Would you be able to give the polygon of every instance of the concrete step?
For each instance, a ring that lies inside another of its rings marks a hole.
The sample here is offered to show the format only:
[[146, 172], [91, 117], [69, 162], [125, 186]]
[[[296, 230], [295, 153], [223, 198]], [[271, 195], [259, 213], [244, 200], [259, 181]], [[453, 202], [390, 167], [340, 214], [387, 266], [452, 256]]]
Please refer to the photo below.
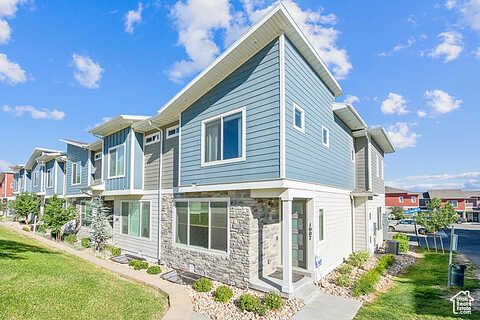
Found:
[[293, 298], [294, 297], [301, 300], [306, 304], [310, 303], [312, 301], [319, 296], [321, 292], [319, 288], [314, 284], [310, 281], [310, 282], [302, 284], [300, 287], [296, 288], [293, 294]]

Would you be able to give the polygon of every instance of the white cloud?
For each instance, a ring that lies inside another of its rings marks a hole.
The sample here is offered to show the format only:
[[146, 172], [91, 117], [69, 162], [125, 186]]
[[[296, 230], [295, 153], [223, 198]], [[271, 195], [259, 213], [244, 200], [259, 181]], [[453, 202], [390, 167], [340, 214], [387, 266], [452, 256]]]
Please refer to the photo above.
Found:
[[0, 0], [0, 44], [8, 43], [11, 37], [11, 29], [8, 23], [4, 18], [11, 18], [15, 17], [15, 14], [18, 9], [18, 5], [27, 2], [27, 0]]
[[421, 135], [410, 131], [407, 123], [403, 122], [397, 122], [397, 123], [388, 127], [388, 133], [395, 147], [399, 149], [403, 149], [409, 147], [415, 147], [418, 139]]
[[423, 118], [424, 117], [428, 116], [427, 115], [427, 112], [423, 110], [418, 110], [417, 113], [418, 116]]
[[442, 174], [427, 175], [409, 176], [386, 182], [386, 185], [399, 188], [421, 191], [425, 191], [429, 189], [439, 189], [441, 188], [470, 190], [475, 189], [480, 189], [480, 172], [464, 172], [466, 173], [450, 174], [446, 173]]
[[461, 103], [464, 101], [458, 99], [441, 90], [431, 90], [433, 91], [426, 90], [425, 95], [428, 100], [427, 104], [431, 107], [437, 112], [443, 114], [447, 113], [459, 108]]
[[[188, 58], [174, 63], [173, 67], [168, 72], [169, 78], [174, 81], [178, 81], [201, 70], [214, 60], [220, 50], [214, 40], [217, 32], [223, 32], [225, 36], [224, 45], [228, 45], [238, 38], [251, 25], [259, 20], [278, 3], [269, 1], [270, 5], [264, 3], [266, 1], [248, 0], [243, 0], [243, 10], [234, 11], [234, 6], [227, 0], [208, 1], [196, 0], [180, 0], [175, 4], [170, 13], [174, 21], [179, 36], [178, 45], [185, 47]], [[338, 79], [346, 78], [352, 67], [345, 49], [338, 48], [337, 41], [340, 32], [332, 26], [336, 23], [336, 16], [332, 14], [323, 14], [323, 8], [316, 11], [310, 9], [302, 10], [294, 0], [287, 0], [282, 2], [299, 26], [304, 32], [327, 65], [331, 68]], [[216, 14], [205, 15], [205, 12], [211, 12]]]
[[396, 45], [393, 49], [393, 51], [398, 51], [407, 48], [411, 47], [415, 42], [415, 38], [411, 37], [413, 38], [408, 39], [406, 44], [400, 44]]
[[347, 95], [345, 99], [344, 100], [345, 103], [352, 104], [356, 102], [360, 102], [360, 99], [356, 96], [351, 95]]
[[8, 83], [12, 85], [25, 82], [27, 81], [27, 76], [26, 78], [25, 72], [19, 65], [19, 64], [9, 61], [6, 55], [0, 53], [0, 81]]
[[0, 158], [0, 172], [2, 171], [6, 171], [10, 170], [10, 167], [14, 165], [9, 162], [4, 160], [2, 160]]
[[480, 31], [480, 0], [471, 0], [467, 2], [461, 7], [460, 12], [462, 13], [467, 24], [474, 30]]
[[409, 16], [407, 20], [407, 21], [413, 25], [417, 25], [417, 23], [414, 17], [415, 16]]
[[60, 120], [65, 117], [65, 113], [56, 109], [50, 110], [46, 108], [42, 108], [41, 110], [29, 105], [25, 106], [19, 106], [11, 107], [5, 104], [2, 109], [5, 112], [13, 113], [15, 116], [20, 117], [25, 113], [29, 113], [33, 119], [47, 119]]
[[408, 111], [406, 108], [406, 101], [401, 95], [394, 93], [388, 93], [388, 98], [383, 101], [381, 107], [381, 111], [385, 114], [396, 114], [400, 115], [408, 113]]
[[101, 78], [104, 71], [99, 64], [94, 62], [87, 56], [81, 56], [74, 53], [73, 56], [73, 61], [76, 68], [74, 75], [75, 78], [81, 85], [91, 89], [99, 87], [99, 82]]
[[456, 0], [447, 0], [445, 3], [445, 7], [449, 10], [451, 10], [456, 7], [457, 3], [456, 4]]
[[475, 56], [480, 59], [480, 47], [479, 47], [475, 50], [477, 51], [474, 51]]
[[436, 58], [436, 57], [445, 56], [444, 62], [446, 63], [456, 59], [459, 56], [463, 49], [463, 43], [462, 36], [459, 32], [453, 31], [449, 31], [447, 32], [443, 32], [438, 35], [439, 38], [443, 39], [443, 42], [441, 43], [434, 49], [429, 53], [430, 56]]
[[11, 33], [11, 29], [9, 25], [6, 20], [4, 20], [0, 19], [0, 44], [4, 44], [8, 42], [10, 39]]
[[142, 20], [142, 14], [143, 8], [142, 3], [139, 3], [138, 6], [137, 10], [132, 10], [128, 11], [124, 18], [125, 20], [125, 31], [131, 34], [133, 34], [134, 30], [134, 26], [139, 24]]

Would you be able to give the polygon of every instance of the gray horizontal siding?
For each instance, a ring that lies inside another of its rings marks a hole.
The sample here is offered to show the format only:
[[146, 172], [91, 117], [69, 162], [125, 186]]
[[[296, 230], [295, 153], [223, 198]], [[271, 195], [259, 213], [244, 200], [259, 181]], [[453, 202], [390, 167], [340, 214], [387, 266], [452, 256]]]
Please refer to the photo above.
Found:
[[368, 160], [367, 156], [368, 141], [366, 137], [359, 137], [354, 139], [355, 149], [355, 190], [360, 191], [366, 191], [368, 187]]
[[355, 213], [354, 219], [355, 223], [354, 228], [355, 251], [363, 250], [367, 250], [367, 241], [366, 218], [366, 200], [365, 196], [360, 198], [355, 198], [355, 210], [354, 215]]
[[[315, 72], [287, 38], [285, 44], [285, 92], [286, 96], [285, 133], [286, 177], [288, 178], [351, 190], [354, 190], [354, 165], [351, 160], [351, 152], [353, 141], [350, 129], [339, 119], [333, 114], [332, 105], [334, 98], [332, 94]], [[294, 103], [303, 109], [305, 113], [305, 133], [300, 132], [293, 127], [293, 107]], [[329, 149], [322, 145], [322, 125], [329, 129], [330, 143]]]
[[[279, 101], [279, 51], [278, 39], [275, 39], [182, 113], [181, 120], [181, 185], [247, 181], [263, 179], [276, 178], [280, 177], [280, 124]], [[205, 167], [201, 167], [201, 122], [206, 119], [242, 107], [246, 107], [246, 161]]]
[[[88, 161], [88, 153], [89, 151], [80, 147], [68, 144], [67, 145], [67, 159], [66, 182], [66, 195], [77, 195], [82, 194], [81, 189], [88, 186], [88, 171], [87, 167]], [[79, 162], [81, 163], [80, 170], [81, 168], [81, 183], [76, 185], [72, 185], [72, 163]]]
[[[382, 176], [382, 167], [381, 167], [384, 157], [384, 155], [381, 149], [375, 141], [374, 139], [371, 139], [371, 153], [372, 159], [371, 163], [372, 167], [372, 188], [373, 192], [383, 194], [385, 193], [385, 189], [384, 180]], [[381, 176], [377, 177], [377, 165], [379, 168], [380, 175]], [[377, 154], [379, 158], [379, 163], [377, 163]]]

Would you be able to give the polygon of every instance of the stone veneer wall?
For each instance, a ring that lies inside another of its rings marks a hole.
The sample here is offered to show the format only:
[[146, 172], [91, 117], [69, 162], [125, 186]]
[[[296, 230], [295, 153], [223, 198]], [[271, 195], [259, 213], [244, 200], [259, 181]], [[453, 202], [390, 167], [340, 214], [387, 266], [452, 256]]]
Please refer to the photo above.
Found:
[[[171, 267], [188, 270], [192, 263], [195, 268], [195, 273], [232, 285], [243, 288], [247, 288], [250, 279], [258, 277], [262, 272], [267, 274], [274, 270], [276, 265], [280, 264], [280, 232], [279, 203], [278, 199], [251, 199], [249, 191], [230, 191], [228, 192], [210, 192], [168, 195], [162, 197], [162, 224], [161, 256], [162, 262]], [[189, 198], [230, 198], [230, 252], [228, 256], [175, 246], [173, 242], [173, 199]]]

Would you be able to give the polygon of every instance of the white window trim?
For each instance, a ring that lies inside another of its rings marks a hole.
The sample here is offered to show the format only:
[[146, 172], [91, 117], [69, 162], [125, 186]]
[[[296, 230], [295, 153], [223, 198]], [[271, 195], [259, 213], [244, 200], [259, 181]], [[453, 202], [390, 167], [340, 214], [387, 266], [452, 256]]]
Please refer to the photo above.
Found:
[[[174, 247], [183, 248], [187, 250], [212, 254], [224, 256], [229, 256], [230, 252], [230, 230], [231, 232], [230, 223], [230, 198], [184, 198], [180, 199], [175, 199], [174, 202], [172, 218], [173, 227], [172, 238], [172, 242]], [[190, 201], [201, 202], [208, 202], [209, 218], [209, 226], [208, 224], [209, 231], [208, 235], [209, 239], [209, 245], [210, 247], [211, 227], [211, 217], [210, 202], [227, 202], [227, 250], [225, 251], [214, 249], [198, 247], [189, 245], [190, 235], [190, 214], [189, 205]], [[187, 202], [187, 206], [188, 210], [187, 215], [187, 244], [176, 243], [176, 202]]]
[[[305, 113], [303, 109], [299, 106], [297, 104], [293, 103], [292, 116], [293, 116], [292, 121], [293, 119], [293, 126], [294, 128], [302, 133], [305, 133]], [[301, 127], [298, 127], [295, 122], [295, 111], [296, 109], [300, 111], [301, 113]]]
[[[126, 157], [127, 159], [126, 150], [126, 143], [124, 142], [125, 143], [121, 144], [109, 148], [107, 153], [108, 161], [107, 175], [108, 179], [119, 178], [125, 177], [126, 175]], [[111, 150], [120, 148], [122, 145], [124, 148], [124, 171], [122, 175], [112, 176], [110, 176], [110, 160], [111, 162], [110, 152]]]
[[351, 149], [351, 155], [350, 155], [352, 163], [355, 163], [355, 159], [356, 157], [355, 152], [355, 148], [353, 143], [352, 142]]
[[179, 131], [174, 134], [170, 134], [169, 136], [169, 131], [175, 129], [175, 132], [177, 128], [179, 129], [179, 125], [175, 125], [175, 126], [170, 127], [166, 129], [166, 139], [172, 138], [178, 136], [179, 136]]
[[[246, 106], [241, 108], [237, 109], [203, 120], [201, 124], [201, 167], [208, 166], [246, 161]], [[241, 157], [234, 158], [225, 160], [219, 160], [207, 162], [205, 160], [205, 131], [206, 124], [212, 121], [216, 120], [221, 119], [220, 123], [221, 127], [220, 134], [220, 154], [223, 158], [223, 118], [233, 114], [239, 113], [240, 111], [242, 114], [242, 153]]]
[[[326, 211], [324, 207], [318, 207], [316, 211], [317, 217], [316, 221], [318, 222], [319, 221], [318, 217], [319, 213], [319, 210], [323, 210], [323, 240], [319, 240], [319, 235], [317, 235], [317, 242], [320, 246], [321, 245], [326, 242], [327, 237], [326, 236]], [[319, 230], [319, 226], [317, 226], [317, 231]]]
[[[81, 163], [81, 161], [75, 161], [77, 162], [72, 162], [71, 171], [72, 172], [71, 177], [72, 175], [71, 181], [71, 185], [80, 185], [82, 181]], [[74, 180], [76, 176], [76, 174], [74, 174], [73, 167], [74, 164], [76, 164], [77, 168], [77, 170], [80, 170], [80, 181], [78, 183], [74, 183]]]
[[94, 161], [97, 161], [102, 159], [102, 152], [100, 151], [96, 152], [94, 154]]
[[[329, 130], [328, 128], [322, 125], [321, 138], [322, 145], [323, 145], [328, 148], [329, 148], [330, 143], [330, 139]], [[324, 143], [323, 134], [324, 130], [326, 130], [327, 136], [327, 142], [326, 144]]]
[[[146, 240], [152, 240], [152, 215], [153, 217], [152, 210], [152, 201], [150, 200], [123, 200], [121, 201], [120, 202], [120, 234], [124, 236], [127, 236], [131, 238]], [[122, 204], [125, 203], [129, 203], [132, 202], [139, 202], [140, 204], [140, 236], [137, 236], [131, 235], [127, 233], [123, 233], [123, 223], [122, 208]], [[149, 237], [143, 237], [141, 236], [142, 230], [142, 221], [143, 211], [142, 202], [148, 202], [150, 206], [150, 219], [149, 224], [150, 222], [149, 233]]]
[[411, 196], [411, 202], [414, 203], [416, 202], [416, 196]]
[[[53, 183], [51, 175], [52, 169], [48, 169], [47, 172], [47, 176], [46, 180], [47, 180], [46, 186], [47, 188], [51, 188], [53, 187]], [[49, 183], [50, 181], [50, 185]]]
[[[147, 136], [145, 136], [144, 140], [144, 144], [145, 146], [158, 143], [160, 142], [160, 131], [153, 133]], [[147, 138], [148, 139], [152, 137], [154, 137], [157, 136], [157, 138], [150, 142], [147, 142]]]
[[404, 203], [404, 197], [403, 196], [399, 196], [399, 203]]
[[[454, 208], [458, 208], [458, 204], [459, 204], [458, 200], [447, 200], [447, 204], [448, 203], [454, 207]], [[456, 205], [453, 205], [452, 202], [456, 202]]]

